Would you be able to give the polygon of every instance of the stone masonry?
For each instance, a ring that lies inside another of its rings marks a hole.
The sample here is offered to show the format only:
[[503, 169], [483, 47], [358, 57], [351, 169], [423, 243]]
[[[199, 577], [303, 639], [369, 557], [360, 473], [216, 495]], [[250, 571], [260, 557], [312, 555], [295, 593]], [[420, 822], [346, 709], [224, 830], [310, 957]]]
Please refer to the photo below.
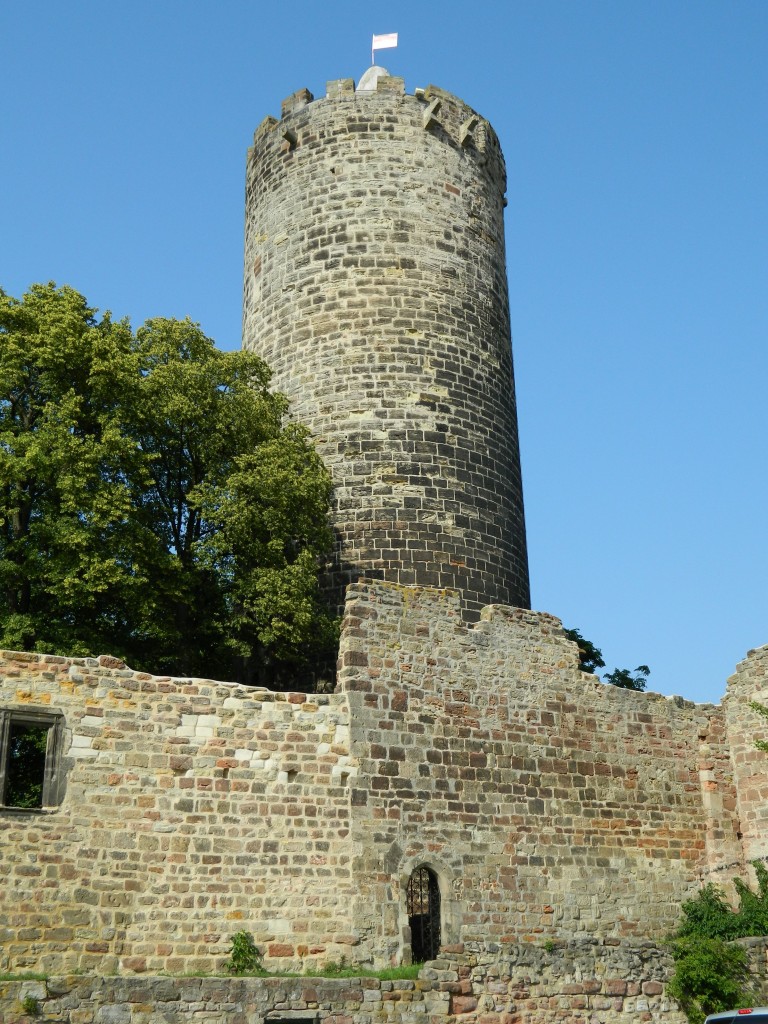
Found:
[[[469, 946], [448, 951], [425, 967], [417, 980], [383, 981], [368, 977], [344, 979], [298, 978], [232, 979], [220, 978], [118, 978], [55, 976], [45, 982], [0, 982], [0, 1019], [6, 1024], [27, 1024], [29, 1019], [21, 1011], [24, 998], [37, 1000], [41, 1020], [67, 1024], [272, 1024], [354, 1024], [443, 1024], [566, 1024], [635, 1024], [639, 1021], [662, 1021], [666, 1024], [686, 1024], [686, 1018], [664, 994], [664, 980], [670, 969], [669, 953], [645, 945], [603, 944], [593, 940], [544, 948], [533, 946], [504, 946], [494, 952]], [[756, 984], [765, 990], [765, 940], [752, 940], [748, 947]]]
[[112, 659], [71, 659], [5, 652], [0, 663], [0, 707], [10, 714], [55, 713], [62, 721], [56, 805], [37, 810], [0, 808], [0, 970], [153, 972], [221, 969], [234, 931], [250, 930], [270, 967], [303, 968], [341, 957], [378, 966], [409, 960], [411, 938], [404, 890], [414, 868], [426, 864], [439, 880], [441, 940], [445, 948], [592, 941], [638, 944], [659, 942], [677, 923], [680, 903], [709, 878], [724, 883], [764, 853], [766, 760], [741, 770], [755, 736], [768, 736], [764, 721], [748, 710], [750, 699], [765, 700], [765, 648], [752, 653], [730, 681], [728, 697], [721, 707], [610, 688], [578, 669], [577, 652], [553, 616], [505, 607], [488, 607], [475, 625], [464, 621], [458, 594], [363, 580], [349, 591], [341, 641], [339, 693], [325, 695], [283, 694], [207, 680], [173, 679], [134, 672]]
[[[18, 1024], [31, 1004], [57, 1024], [436, 1024], [591, 1024], [684, 1022], [664, 992], [671, 965], [663, 940], [678, 924], [681, 902], [710, 880], [725, 887], [768, 858], [768, 756], [754, 748], [768, 726], [750, 702], [768, 703], [768, 647], [748, 652], [719, 706], [612, 688], [579, 670], [577, 649], [552, 615], [530, 611], [504, 258], [504, 162], [491, 126], [458, 99], [434, 87], [406, 96], [402, 82], [377, 69], [371, 90], [333, 81], [322, 101], [301, 90], [258, 128], [248, 159], [244, 341], [271, 364], [297, 418], [309, 424], [336, 480], [334, 593], [345, 593], [336, 693], [311, 695], [137, 672], [117, 660], [0, 651], [0, 973], [43, 972], [47, 981], [0, 981], [0, 1024]], [[222, 973], [234, 932], [250, 931], [270, 970], [306, 971], [342, 959], [372, 968], [427, 959], [418, 980], [183, 977], [188, 972]], [[14, 745], [29, 732], [39, 740], [40, 806], [24, 808], [9, 781], [18, 769]], [[765, 942], [748, 944], [757, 988], [768, 1002]]]
[[316, 100], [304, 89], [284, 101], [281, 121], [267, 117], [256, 131], [247, 167], [244, 302], [244, 345], [260, 354], [274, 371], [273, 384], [291, 399], [292, 416], [309, 427], [336, 483], [333, 514], [338, 542], [332, 590], [341, 605], [344, 586], [362, 576], [400, 583], [457, 588], [471, 613], [490, 603], [530, 605], [506, 278], [503, 215], [506, 174], [498, 139], [489, 124], [459, 99], [433, 86], [406, 96], [402, 80], [383, 76], [372, 91], [355, 90], [352, 79], [329, 83], [327, 97]]
[[[402, 930], [405, 883], [415, 864], [429, 863], [441, 882], [443, 942], [528, 942], [596, 936], [617, 939], [660, 939], [676, 928], [681, 902], [708, 879], [724, 882], [734, 874], [745, 876], [748, 861], [765, 855], [765, 787], [768, 782], [768, 756], [753, 759], [744, 792], [735, 788], [744, 749], [752, 750], [754, 737], [768, 732], [747, 707], [751, 698], [768, 700], [763, 675], [756, 686], [751, 668], [765, 665], [766, 649], [753, 653], [731, 682], [728, 701], [721, 707], [614, 688], [578, 670], [576, 647], [564, 637], [559, 621], [549, 615], [502, 607], [486, 607], [478, 624], [466, 626], [456, 594], [362, 582], [349, 589], [340, 658], [340, 688], [349, 695], [352, 748], [361, 766], [352, 783], [352, 834], [361, 843], [354, 869], [361, 896], [355, 924], [394, 959], [407, 945]], [[755, 827], [747, 831], [736, 810], [756, 816]]]
[[244, 927], [255, 932], [270, 961], [300, 963], [351, 955], [355, 941], [350, 906], [357, 889], [351, 868], [349, 784], [357, 769], [350, 752], [348, 703], [342, 695], [285, 694], [199, 680], [174, 680], [133, 672], [111, 658], [71, 659], [7, 653], [2, 656], [1, 706], [22, 712], [30, 708], [59, 710], [65, 721], [60, 770], [64, 793], [60, 805], [41, 812], [4, 809], [0, 815], [0, 969], [131, 971], [183, 971], [208, 969], [221, 960], [232, 933]]

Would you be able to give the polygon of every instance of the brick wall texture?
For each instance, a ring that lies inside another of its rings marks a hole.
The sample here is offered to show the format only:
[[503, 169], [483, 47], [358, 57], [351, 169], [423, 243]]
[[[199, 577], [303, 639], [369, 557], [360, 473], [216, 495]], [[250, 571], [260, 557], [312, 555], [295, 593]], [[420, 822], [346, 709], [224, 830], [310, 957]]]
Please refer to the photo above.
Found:
[[677, 924], [680, 902], [706, 881], [746, 874], [748, 858], [762, 855], [766, 761], [750, 760], [753, 737], [768, 733], [747, 702], [763, 693], [765, 648], [752, 653], [731, 680], [724, 708], [607, 687], [577, 668], [577, 652], [552, 616], [516, 609], [489, 607], [474, 625], [463, 620], [457, 593], [363, 581], [350, 589], [340, 649], [340, 692], [326, 695], [283, 694], [212, 681], [164, 678], [134, 672], [112, 659], [71, 659], [5, 652], [0, 661], [0, 708], [51, 710], [63, 714], [62, 771], [66, 781], [62, 804], [39, 811], [0, 809], [0, 970], [139, 972], [221, 969], [235, 931], [251, 931], [269, 966], [299, 969], [341, 957], [378, 966], [409, 959], [410, 935], [405, 890], [413, 868], [427, 864], [440, 881], [442, 944], [497, 948], [506, 943], [535, 947], [559, 942], [657, 943]]
[[[417, 980], [381, 981], [375, 978], [326, 979], [318, 978], [127, 978], [56, 976], [46, 981], [0, 982], [0, 1019], [5, 1024], [28, 1024], [30, 1016], [22, 1011], [24, 999], [35, 999], [41, 1024], [260, 1024], [301, 1024], [454, 1024], [638, 1024], [687, 1024], [686, 1017], [664, 993], [664, 982], [671, 968], [669, 953], [644, 944], [581, 942], [550, 949], [509, 945], [497, 949], [458, 947], [425, 966]], [[767, 1002], [766, 940], [750, 940], [746, 943], [757, 997]]]
[[208, 969], [223, 956], [234, 931], [253, 930], [270, 960], [281, 962], [352, 955], [350, 903], [356, 890], [351, 868], [349, 779], [357, 770], [349, 749], [349, 716], [344, 696], [287, 694], [198, 680], [172, 680], [133, 672], [111, 658], [74, 660], [13, 654], [3, 656], [0, 707], [59, 709], [65, 716], [63, 770], [67, 787], [62, 806], [50, 813], [5, 810], [0, 821], [0, 969], [172, 971]]
[[[750, 652], [731, 678], [721, 707], [617, 689], [579, 671], [577, 651], [553, 616], [528, 610], [528, 587], [503, 242], [504, 163], [491, 126], [455, 97], [434, 88], [406, 97], [400, 80], [384, 76], [374, 92], [356, 93], [350, 80], [331, 83], [323, 101], [299, 91], [259, 127], [248, 159], [244, 340], [269, 362], [298, 419], [308, 424], [336, 479], [336, 594], [347, 586], [335, 694], [309, 695], [135, 672], [118, 661], [0, 652], [0, 744], [25, 713], [56, 712], [43, 809], [0, 808], [0, 971], [68, 975], [48, 982], [0, 982], [0, 1021], [16, 1021], [25, 995], [39, 1000], [45, 1018], [71, 1024], [135, 1024], [197, 1020], [206, 1024], [312, 1020], [341, 1024], [413, 1024], [450, 1015], [478, 1024], [643, 1020], [683, 1023], [663, 992], [670, 965], [660, 943], [679, 921], [680, 903], [710, 879], [727, 886], [757, 858], [768, 861], [768, 758], [753, 746], [768, 728], [749, 701], [768, 703], [768, 647]], [[222, 971], [234, 932], [251, 932], [269, 969], [305, 970], [340, 958], [377, 967], [410, 960], [412, 934], [406, 892], [414, 870], [427, 867], [439, 885], [441, 954], [412, 982], [150, 978], [150, 974]], [[9, 751], [0, 749], [0, 782]]]
[[456, 588], [475, 615], [487, 603], [530, 605], [505, 264], [503, 212], [506, 175], [497, 137], [488, 123], [455, 97], [432, 86], [417, 96], [405, 95], [401, 79], [382, 78], [375, 92], [355, 92], [351, 79], [329, 84], [327, 97], [315, 101], [305, 89], [284, 102], [282, 119], [267, 118], [257, 131], [247, 164], [244, 306], [244, 344], [262, 356], [274, 371], [273, 383], [290, 398], [292, 415], [310, 428], [336, 483], [334, 518], [338, 541], [332, 588], [340, 605], [345, 584], [363, 576], [400, 583]]

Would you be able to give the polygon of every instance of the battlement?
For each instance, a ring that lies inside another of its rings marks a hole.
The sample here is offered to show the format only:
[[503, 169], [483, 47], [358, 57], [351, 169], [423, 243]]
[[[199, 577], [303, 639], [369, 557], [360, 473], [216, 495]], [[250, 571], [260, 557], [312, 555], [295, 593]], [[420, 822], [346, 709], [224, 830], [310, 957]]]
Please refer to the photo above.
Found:
[[457, 96], [434, 85], [416, 89], [413, 94], [406, 94], [404, 79], [391, 76], [382, 69], [369, 69], [383, 72], [372, 81], [370, 88], [356, 87], [351, 77], [327, 82], [325, 97], [316, 98], [307, 88], [299, 89], [282, 101], [280, 121], [271, 116], [265, 117], [254, 132], [254, 145], [260, 144], [268, 133], [275, 133], [285, 151], [291, 151], [302, 144], [301, 128], [294, 124], [296, 117], [308, 108], [329, 103], [350, 105], [357, 115], [366, 111], [375, 116], [383, 104], [420, 119], [422, 129], [474, 159], [495, 182], [503, 195], [506, 190], [506, 168], [498, 137], [489, 122]]

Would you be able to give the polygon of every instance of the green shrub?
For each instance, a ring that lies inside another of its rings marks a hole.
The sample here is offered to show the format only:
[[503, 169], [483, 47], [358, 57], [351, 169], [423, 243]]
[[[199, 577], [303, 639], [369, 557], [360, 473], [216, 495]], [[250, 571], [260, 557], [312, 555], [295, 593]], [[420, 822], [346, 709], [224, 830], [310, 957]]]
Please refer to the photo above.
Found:
[[34, 997], [28, 995], [22, 1000], [21, 1005], [24, 1014], [30, 1016], [37, 1016], [40, 1011], [38, 1000]]
[[262, 963], [262, 953], [254, 943], [252, 935], [245, 931], [239, 931], [232, 936], [232, 946], [230, 952], [230, 958], [225, 967], [229, 974], [239, 975], [254, 974], [258, 975], [266, 973]]
[[742, 879], [735, 879], [734, 883], [739, 899], [739, 908], [734, 911], [727, 902], [721, 890], [711, 883], [704, 886], [695, 898], [684, 902], [682, 906], [684, 920], [677, 932], [678, 936], [700, 936], [728, 940], [737, 938], [768, 934], [768, 869], [758, 860], [752, 863], [756, 873], [758, 887], [755, 893]]
[[668, 993], [678, 1001], [692, 1024], [702, 1024], [707, 1014], [749, 1003], [754, 995], [751, 990], [746, 950], [730, 942], [738, 938], [768, 934], [768, 869], [756, 860], [753, 864], [757, 878], [757, 891], [752, 890], [744, 881], [737, 879], [733, 881], [739, 898], [738, 910], [732, 909], [721, 890], [712, 883], [705, 885], [695, 897], [682, 904], [683, 921], [670, 943], [675, 963], [675, 972], [667, 988]]
[[739, 932], [737, 916], [726, 900], [722, 891], [715, 884], [707, 883], [696, 896], [681, 905], [684, 919], [676, 934], [680, 937], [695, 937], [726, 940], [738, 937]]
[[667, 987], [667, 993], [678, 1001], [691, 1024], [702, 1024], [708, 1014], [732, 1008], [739, 1005], [746, 1005], [750, 1002], [749, 975], [746, 950], [717, 938], [690, 935], [672, 941], [671, 945], [675, 964], [675, 973]]
[[768, 934], [768, 869], [758, 861], [754, 861], [753, 865], [757, 878], [758, 889], [756, 893], [740, 879], [735, 879], [734, 883], [740, 900], [740, 906], [737, 915], [739, 921], [740, 933], [743, 937]]

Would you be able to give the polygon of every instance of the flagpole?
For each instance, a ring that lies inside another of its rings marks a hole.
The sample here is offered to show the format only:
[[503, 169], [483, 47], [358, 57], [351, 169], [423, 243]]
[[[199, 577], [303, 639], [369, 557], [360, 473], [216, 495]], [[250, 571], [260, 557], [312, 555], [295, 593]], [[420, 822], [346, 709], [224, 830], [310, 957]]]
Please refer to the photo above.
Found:
[[375, 56], [376, 49], [395, 48], [398, 44], [398, 33], [389, 33], [382, 35], [373, 35], [372, 39], [371, 62], [371, 66], [374, 66]]

